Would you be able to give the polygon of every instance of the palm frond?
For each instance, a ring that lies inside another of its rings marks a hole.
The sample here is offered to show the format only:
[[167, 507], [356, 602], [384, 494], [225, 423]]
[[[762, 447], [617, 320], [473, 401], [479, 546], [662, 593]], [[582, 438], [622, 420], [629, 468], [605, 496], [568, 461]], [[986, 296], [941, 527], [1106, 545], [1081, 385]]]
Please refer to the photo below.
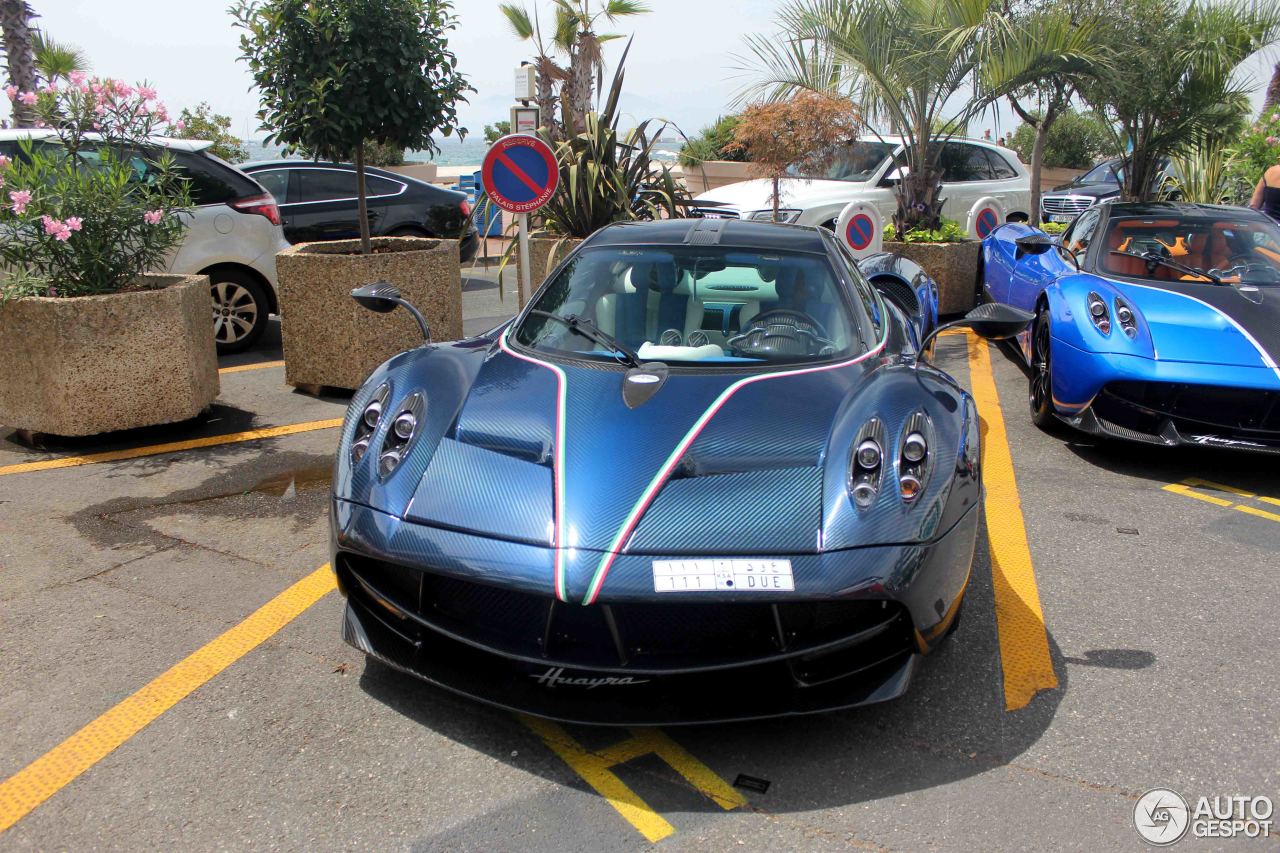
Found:
[[521, 40], [533, 39], [535, 32], [535, 26], [526, 9], [511, 3], [499, 3], [499, 9], [505, 17], [514, 35]]

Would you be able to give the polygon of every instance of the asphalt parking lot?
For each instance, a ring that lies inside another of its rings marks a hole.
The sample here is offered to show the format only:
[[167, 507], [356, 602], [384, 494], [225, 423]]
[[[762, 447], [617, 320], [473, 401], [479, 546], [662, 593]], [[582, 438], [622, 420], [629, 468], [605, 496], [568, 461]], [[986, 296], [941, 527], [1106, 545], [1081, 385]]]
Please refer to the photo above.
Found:
[[[0, 429], [0, 727], [0, 849], [253, 848], [476, 850], [795, 849], [1012, 850], [1141, 848], [1131, 815], [1143, 791], [1166, 786], [1185, 796], [1280, 795], [1280, 661], [1274, 651], [1280, 596], [1280, 465], [1270, 459], [1208, 450], [1168, 452], [1038, 431], [1025, 415], [1025, 376], [1001, 349], [957, 334], [941, 339], [937, 360], [976, 394], [985, 425], [986, 521], [960, 631], [924, 664], [907, 697], [884, 705], [822, 716], [736, 725], [635, 731], [558, 726], [463, 701], [366, 661], [338, 638], [341, 607], [326, 565], [328, 479], [344, 398], [303, 396], [284, 385], [277, 328], [258, 351], [224, 360], [221, 397], [213, 413], [197, 423], [33, 450]], [[515, 307], [478, 275], [464, 287], [468, 333], [493, 326]], [[1244, 839], [1186, 840], [1188, 850], [1249, 847]]]

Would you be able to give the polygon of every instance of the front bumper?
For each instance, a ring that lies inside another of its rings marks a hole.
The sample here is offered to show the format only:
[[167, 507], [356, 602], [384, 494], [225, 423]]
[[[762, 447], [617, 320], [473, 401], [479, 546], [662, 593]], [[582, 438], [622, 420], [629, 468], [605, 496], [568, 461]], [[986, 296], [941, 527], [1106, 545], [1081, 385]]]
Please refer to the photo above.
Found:
[[[889, 700], [904, 693], [921, 656], [940, 641], [958, 611], [972, 562], [978, 514], [974, 509], [935, 542], [793, 556], [797, 592], [779, 595], [611, 596], [607, 583], [596, 605], [556, 602], [551, 594], [549, 559], [543, 589], [502, 577], [521, 550], [534, 562], [542, 549], [408, 523], [366, 507], [335, 500], [334, 568], [347, 603], [343, 632], [345, 641], [391, 666], [458, 693], [499, 707], [571, 722], [619, 725], [706, 723], [811, 713]], [[417, 558], [404, 553], [405, 528], [409, 528]], [[818, 576], [831, 575], [825, 591]]]

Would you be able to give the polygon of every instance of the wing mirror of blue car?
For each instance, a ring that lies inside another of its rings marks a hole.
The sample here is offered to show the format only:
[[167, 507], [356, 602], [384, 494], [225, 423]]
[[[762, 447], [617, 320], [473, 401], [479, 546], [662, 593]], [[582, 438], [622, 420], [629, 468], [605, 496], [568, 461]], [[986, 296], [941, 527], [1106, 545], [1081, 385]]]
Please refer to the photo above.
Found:
[[962, 318], [939, 326], [927, 335], [920, 347], [920, 353], [927, 353], [929, 347], [937, 336], [944, 331], [957, 328], [970, 328], [981, 337], [988, 340], [1004, 340], [1013, 337], [1027, 327], [1034, 318], [1034, 314], [1004, 303], [984, 303], [971, 310]]
[[425, 342], [431, 343], [431, 336], [428, 322], [421, 312], [407, 300], [402, 297], [400, 291], [387, 281], [373, 283], [356, 288], [351, 291], [352, 298], [361, 306], [377, 313], [389, 313], [397, 307], [403, 307], [413, 316], [420, 328]]
[[1017, 248], [1015, 257], [1020, 258], [1026, 255], [1042, 254], [1053, 249], [1055, 245], [1053, 240], [1041, 233], [1033, 233], [1016, 239], [1015, 244]]

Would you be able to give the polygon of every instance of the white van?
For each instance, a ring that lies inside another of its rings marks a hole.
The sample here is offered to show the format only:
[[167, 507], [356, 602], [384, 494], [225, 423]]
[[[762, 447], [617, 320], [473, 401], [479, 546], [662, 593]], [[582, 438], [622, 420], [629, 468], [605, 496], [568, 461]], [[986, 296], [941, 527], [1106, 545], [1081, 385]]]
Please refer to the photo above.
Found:
[[[901, 163], [904, 150], [902, 138], [866, 136], [846, 146], [820, 174], [796, 175], [781, 181], [778, 221], [832, 228], [842, 209], [852, 201], [867, 202], [875, 206], [887, 223], [897, 210], [894, 182], [897, 177], [895, 158]], [[972, 206], [982, 197], [991, 196], [1001, 203], [1009, 221], [1027, 221], [1030, 208], [1030, 181], [1028, 172], [1014, 151], [990, 143], [965, 139], [947, 140], [941, 153], [943, 215], [963, 225]], [[706, 218], [772, 219], [772, 182], [764, 178], [727, 185], [696, 196], [694, 200], [718, 203], [694, 208]]]

